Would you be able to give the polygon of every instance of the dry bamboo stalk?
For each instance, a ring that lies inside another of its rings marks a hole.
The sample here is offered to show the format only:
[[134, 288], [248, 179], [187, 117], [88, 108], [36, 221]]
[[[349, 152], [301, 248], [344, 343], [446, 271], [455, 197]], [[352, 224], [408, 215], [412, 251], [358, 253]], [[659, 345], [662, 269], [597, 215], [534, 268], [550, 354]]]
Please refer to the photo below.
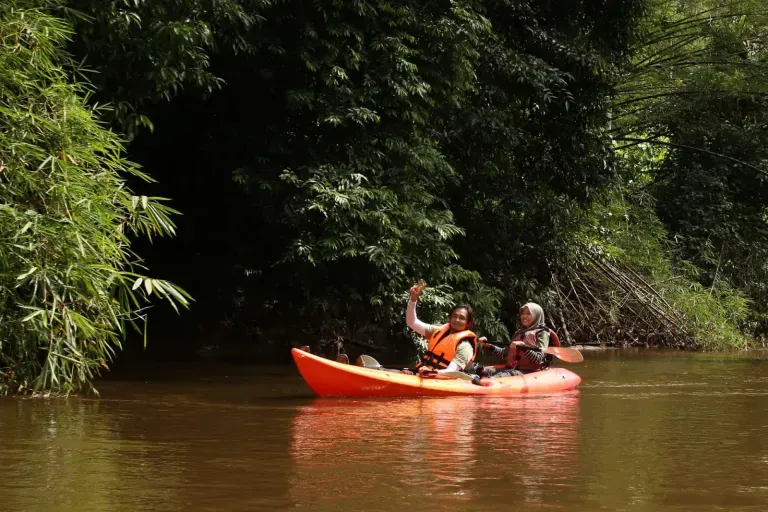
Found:
[[593, 263], [601, 270], [607, 278], [623, 289], [628, 293], [632, 295], [643, 305], [654, 313], [671, 323], [680, 330], [684, 332], [685, 330], [680, 324], [678, 319], [674, 318], [667, 312], [661, 309], [658, 305], [643, 298], [632, 285], [631, 281], [623, 275], [621, 271], [608, 263], [603, 261], [597, 261], [593, 259]]
[[586, 310], [583, 305], [579, 296], [574, 287], [573, 282], [569, 277], [568, 279], [569, 283], [580, 306], [585, 315], [586, 317], [587, 315]]
[[[662, 294], [636, 272], [591, 255], [580, 265], [566, 273], [564, 282], [553, 274], [551, 282], [560, 306], [557, 312], [560, 321], [567, 330], [569, 340], [584, 338], [598, 339], [609, 337], [612, 344], [637, 345], [652, 343], [660, 343], [670, 346], [683, 346], [690, 342], [690, 334], [682, 327], [683, 321]], [[629, 329], [618, 329], [618, 325], [630, 323]], [[569, 317], [569, 326], [564, 325], [565, 317]], [[617, 326], [617, 317], [621, 320]]]
[[641, 277], [637, 272], [630, 268], [626, 269], [633, 274], [647, 289], [661, 300], [667, 307], [671, 309], [672, 307], [664, 298], [660, 293]]
[[[603, 262], [594, 261], [593, 265], [596, 271], [606, 279], [624, 292], [617, 300], [621, 301], [618, 309], [625, 308], [631, 311], [635, 318], [633, 325], [633, 330], [639, 319], [655, 333], [667, 337], [677, 338], [674, 333], [667, 328], [659, 332], [648, 320], [644, 315], [640, 314], [628, 305], [629, 298], [658, 319], [663, 320], [662, 325], [670, 325], [685, 333], [681, 328], [679, 320], [660, 307], [648, 294], [638, 293], [637, 285], [632, 278], [613, 265], [607, 265]], [[581, 285], [601, 309], [608, 309], [602, 301], [614, 302], [609, 298], [601, 300], [592, 292], [591, 286], [578, 276]], [[612, 290], [611, 294], [616, 293]]]

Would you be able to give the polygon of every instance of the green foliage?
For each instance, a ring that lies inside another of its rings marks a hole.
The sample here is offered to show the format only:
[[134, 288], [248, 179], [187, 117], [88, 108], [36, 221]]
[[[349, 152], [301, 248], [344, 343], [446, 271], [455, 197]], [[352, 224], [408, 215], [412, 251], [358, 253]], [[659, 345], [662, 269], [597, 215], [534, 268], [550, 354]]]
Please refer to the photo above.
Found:
[[208, 95], [222, 87], [222, 80], [210, 71], [211, 54], [218, 49], [242, 51], [248, 48], [242, 34], [258, 23], [259, 17], [255, 10], [269, 2], [262, 0], [186, 0], [173, 2], [141, 0], [43, 0], [43, 4], [55, 15], [70, 20], [75, 29], [69, 47], [76, 56], [87, 59], [88, 67], [96, 72], [88, 75], [94, 86], [97, 100], [110, 102], [115, 107], [101, 114], [117, 122], [131, 140], [141, 128], [153, 128], [151, 120], [146, 114], [147, 104], [176, 97], [185, 89]]
[[[393, 325], [403, 326], [404, 293], [420, 276], [437, 285], [444, 314], [449, 302], [468, 299], [488, 312], [479, 324], [497, 336], [505, 333], [502, 325], [494, 321], [499, 293], [480, 284], [480, 276], [457, 265], [452, 239], [463, 234], [440, 193], [459, 178], [436, 144], [436, 133], [442, 120], [435, 114], [438, 105], [459, 105], [472, 85], [473, 59], [477, 57], [477, 40], [489, 32], [489, 22], [471, 9], [471, 3], [457, 3], [450, 7], [431, 2], [393, 7], [387, 2], [300, 6], [290, 19], [284, 21], [281, 4], [265, 13], [265, 33], [260, 37], [294, 50], [261, 77], [275, 75], [284, 85], [287, 110], [276, 114], [271, 139], [264, 143], [257, 132], [247, 133], [248, 144], [260, 153], [244, 156], [252, 163], [236, 179], [261, 186], [253, 189], [281, 206], [263, 210], [269, 230], [282, 231], [286, 250], [279, 260], [287, 273], [304, 267], [296, 284], [310, 300], [294, 310], [320, 333], [329, 317], [353, 320], [362, 316], [381, 323], [388, 335]], [[268, 62], [275, 49], [261, 43], [253, 65]]]
[[656, 1], [643, 29], [644, 34], [632, 64], [624, 76], [616, 111], [616, 137], [631, 146], [641, 140], [668, 147], [668, 155], [650, 176], [653, 186], [648, 190], [657, 200], [657, 211], [679, 250], [677, 256], [701, 269], [696, 279], [708, 289], [724, 280], [751, 298], [753, 311], [748, 327], [753, 333], [765, 330], [765, 313], [768, 309], [764, 284], [768, 279], [768, 228], [765, 215], [768, 204], [768, 170], [765, 166], [768, 118], [766, 53], [768, 12], [761, 3], [748, 1], [675, 3]]
[[168, 215], [176, 212], [162, 204], [162, 198], [136, 197], [126, 185], [125, 175], [149, 180], [137, 167], [121, 158], [122, 147], [117, 137], [94, 120], [102, 113], [85, 105], [86, 84], [72, 84], [62, 68], [73, 66], [62, 50], [71, 34], [69, 25], [22, 2], [11, 1], [0, 4], [0, 269], [0, 322], [4, 328], [0, 348], [0, 393], [32, 390], [68, 393], [89, 389], [91, 380], [113, 357], [126, 327], [145, 317], [142, 305], [151, 294], [165, 298], [173, 305], [188, 305], [187, 294], [169, 282], [144, 276], [136, 256], [130, 251], [130, 237], [172, 235], [175, 228]]
[[551, 271], [564, 266], [576, 211], [616, 178], [616, 166], [610, 137], [605, 128], [610, 104], [607, 95], [611, 90], [627, 45], [633, 36], [634, 20], [641, 14], [643, 2], [623, 1], [605, 5], [574, 3], [567, 6], [546, 2], [485, 2], [485, 15], [493, 21], [494, 34], [484, 40], [477, 67], [478, 80], [465, 108], [453, 110], [451, 128], [443, 146], [455, 168], [461, 169], [462, 183], [451, 192], [458, 221], [468, 234], [460, 249], [463, 263], [482, 272], [488, 282], [506, 291], [508, 310], [517, 312], [517, 305], [529, 299], [544, 301]]
[[385, 2], [295, 2], [288, 6], [278, 3], [259, 11], [263, 23], [247, 35], [252, 51], [221, 58], [221, 69], [238, 71], [221, 76], [231, 87], [202, 112], [217, 112], [214, 126], [203, 139], [215, 141], [211, 151], [236, 163], [235, 180], [250, 192], [255, 207], [244, 207], [251, 231], [269, 242], [269, 248], [241, 253], [241, 267], [257, 277], [243, 281], [241, 275], [232, 276], [243, 318], [257, 318], [260, 325], [300, 318], [308, 338], [355, 337], [359, 329], [338, 329], [342, 318], [352, 327], [373, 323], [381, 326], [380, 336], [363, 335], [386, 345], [402, 331], [406, 289], [422, 276], [430, 283], [435, 303], [424, 311], [427, 319], [442, 321], [450, 303], [465, 301], [477, 306], [480, 330], [496, 338], [508, 333], [498, 314], [502, 303], [516, 317], [517, 304], [528, 299], [525, 283], [546, 283], [551, 263], [561, 256], [574, 202], [587, 201], [616, 174], [610, 139], [605, 129], [611, 78], [633, 28], [626, 17], [638, 15], [642, 2], [626, 1], [604, 9], [580, 4], [563, 13], [562, 6], [528, 2], [405, 2], [395, 6]]
[[[646, 343], [648, 338], [631, 339], [638, 333], [627, 327], [640, 321], [645, 324], [647, 333], [660, 328], [661, 334], [655, 338], [654, 343], [710, 350], [743, 347], [747, 339], [738, 331], [749, 311], [749, 302], [737, 291], [722, 280], [707, 288], [701, 285], [701, 269], [687, 261], [679, 258], [680, 245], [671, 239], [656, 212], [656, 201], [652, 194], [656, 169], [666, 164], [667, 149], [643, 143], [618, 152], [624, 176], [633, 176], [625, 184], [610, 188], [601, 199], [590, 206], [580, 225], [577, 248], [614, 262], [634, 275], [635, 297], [630, 298], [613, 290], [612, 284], [601, 281], [596, 287], [605, 286], [606, 290], [591, 290], [589, 295], [608, 297], [602, 309], [610, 311], [607, 315], [593, 314], [590, 320], [591, 329], [603, 322], [608, 324], [598, 329], [616, 328], [616, 339], [628, 343]], [[641, 309], [649, 304], [660, 308], [668, 318], [662, 318], [652, 310], [644, 313]], [[577, 316], [579, 312], [572, 312], [571, 317]], [[576, 336], [584, 335], [577, 330]]]
[[[176, 196], [186, 196], [190, 237], [182, 248], [167, 254], [169, 269], [190, 246], [201, 256], [180, 279], [214, 267], [198, 284], [205, 311], [214, 311], [258, 343], [321, 343], [343, 339], [392, 347], [402, 341], [406, 289], [422, 276], [430, 283], [423, 307], [426, 320], [442, 321], [451, 303], [470, 302], [477, 310], [481, 332], [504, 337], [520, 303], [536, 299], [557, 314], [553, 283], [596, 254], [658, 283], [687, 336], [726, 338], [744, 318], [743, 289], [759, 310], [766, 265], [762, 162], [765, 150], [763, 20], [759, 4], [624, 0], [608, 2], [535, 2], [524, 0], [462, 0], [454, 2], [312, 1], [186, 0], [174, 3], [69, 0], [47, 6], [68, 13], [78, 31], [70, 48], [96, 70], [97, 98], [115, 103], [118, 120], [131, 137], [152, 118], [160, 133], [134, 142], [132, 151], [152, 162]], [[199, 194], [206, 192], [206, 208], [200, 208]]]

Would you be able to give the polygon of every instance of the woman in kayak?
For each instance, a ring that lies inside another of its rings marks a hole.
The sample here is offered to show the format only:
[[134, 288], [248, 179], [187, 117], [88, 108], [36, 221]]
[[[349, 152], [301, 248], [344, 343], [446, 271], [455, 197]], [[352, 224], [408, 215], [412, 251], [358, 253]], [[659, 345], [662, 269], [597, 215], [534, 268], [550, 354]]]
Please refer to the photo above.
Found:
[[417, 371], [433, 370], [439, 373], [462, 370], [475, 359], [477, 352], [477, 337], [475, 333], [469, 330], [473, 324], [474, 316], [472, 308], [467, 305], [456, 306], [451, 310], [448, 323], [441, 325], [430, 325], [419, 320], [416, 315], [416, 304], [422, 290], [425, 285], [421, 282], [410, 289], [410, 300], [407, 305], [406, 316], [406, 323], [413, 330], [428, 340], [427, 350], [416, 367]]
[[[519, 319], [520, 328], [515, 332], [511, 344], [504, 348], [487, 343], [485, 337], [479, 339], [478, 341], [491, 350], [496, 356], [505, 360], [507, 364], [503, 368], [477, 367], [478, 376], [474, 379], [479, 382], [479, 377], [503, 377], [523, 374], [541, 370], [544, 364], [548, 359], [547, 355], [538, 350], [549, 346], [550, 338], [549, 329], [545, 326], [543, 309], [537, 303], [527, 303], [520, 308]], [[513, 342], [523, 342], [517, 345]]]

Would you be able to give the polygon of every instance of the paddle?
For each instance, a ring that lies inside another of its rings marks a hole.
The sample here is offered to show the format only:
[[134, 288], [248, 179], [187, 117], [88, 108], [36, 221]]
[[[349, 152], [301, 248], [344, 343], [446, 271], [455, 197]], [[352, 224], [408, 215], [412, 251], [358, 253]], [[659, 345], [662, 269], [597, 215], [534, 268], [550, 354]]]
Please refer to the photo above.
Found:
[[527, 349], [540, 351], [558, 358], [566, 362], [573, 363], [578, 363], [583, 361], [583, 355], [576, 349], [565, 347], [547, 347], [545, 348], [533, 347], [526, 345], [522, 342], [512, 342], [516, 345], [525, 347]]
[[368, 368], [375, 368], [379, 369], [383, 368], [377, 360], [367, 355], [363, 354], [358, 357], [356, 361], [356, 365], [361, 366]]
[[[421, 374], [422, 377], [427, 378], [452, 378], [462, 380], [472, 381], [473, 377], [472, 376], [460, 371], [452, 371], [454, 372], [431, 373]], [[378, 361], [371, 357], [363, 354], [358, 357], [355, 364], [368, 368], [385, 370], [388, 368], [383, 367]]]
[[454, 371], [450, 372], [446, 372], [438, 373], [434, 374], [435, 378], [439, 378], [438, 379], [446, 377], [453, 378], [460, 380], [471, 381], [473, 380], [473, 376], [460, 371]]

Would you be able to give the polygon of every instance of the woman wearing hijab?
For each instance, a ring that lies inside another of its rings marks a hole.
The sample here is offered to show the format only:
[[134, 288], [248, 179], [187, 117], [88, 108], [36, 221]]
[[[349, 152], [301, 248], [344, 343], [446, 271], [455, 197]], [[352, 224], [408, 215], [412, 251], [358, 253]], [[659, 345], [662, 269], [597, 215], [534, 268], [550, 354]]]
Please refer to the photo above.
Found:
[[520, 308], [519, 320], [520, 328], [515, 332], [510, 345], [504, 348], [487, 343], [485, 338], [478, 339], [485, 347], [490, 348], [493, 353], [507, 362], [503, 368], [478, 367], [476, 381], [481, 377], [503, 377], [523, 374], [541, 370], [544, 364], [548, 359], [547, 355], [538, 350], [549, 346], [550, 338], [549, 329], [545, 326], [543, 309], [538, 304], [530, 302]]

